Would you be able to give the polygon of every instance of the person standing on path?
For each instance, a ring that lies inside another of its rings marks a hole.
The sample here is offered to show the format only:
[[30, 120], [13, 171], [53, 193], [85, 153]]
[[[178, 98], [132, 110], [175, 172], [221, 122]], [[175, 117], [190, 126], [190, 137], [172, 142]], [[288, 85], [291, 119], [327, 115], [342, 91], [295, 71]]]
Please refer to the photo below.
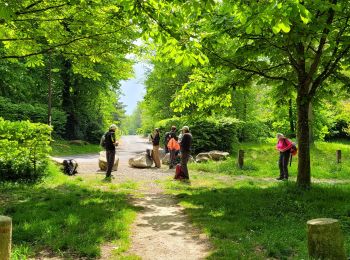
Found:
[[278, 141], [276, 147], [276, 149], [280, 152], [279, 159], [279, 164], [280, 176], [276, 179], [279, 180], [288, 180], [289, 175], [288, 174], [288, 166], [291, 150], [293, 143], [282, 134], [278, 132], [277, 137]]
[[185, 179], [189, 179], [189, 176], [187, 164], [190, 156], [190, 152], [192, 143], [192, 136], [190, 132], [189, 131], [189, 127], [187, 126], [183, 126], [182, 129], [182, 134], [183, 132], [182, 139], [180, 144], [181, 158], [181, 169], [183, 173], [183, 175]]
[[155, 128], [154, 132], [151, 136], [151, 138], [153, 146], [153, 159], [155, 163], [155, 167], [158, 168], [162, 167], [161, 166], [159, 154], [159, 148], [160, 136], [160, 132], [158, 128]]
[[104, 179], [108, 180], [112, 177], [111, 173], [114, 165], [116, 152], [116, 147], [118, 144], [118, 143], [115, 136], [115, 132], [117, 128], [118, 127], [114, 124], [113, 124], [109, 127], [109, 131], [105, 134], [106, 152], [107, 168], [106, 174], [106, 178]]
[[172, 126], [170, 132], [166, 133], [165, 137], [166, 151], [168, 151], [170, 153], [169, 160], [170, 160], [169, 165], [169, 169], [172, 169], [176, 164], [176, 156], [179, 150], [179, 146], [177, 142], [178, 140], [178, 138], [176, 134], [176, 127], [174, 126]]
[[176, 126], [172, 126], [170, 132], [166, 132], [164, 138], [164, 147], [165, 153], [169, 153], [170, 152], [168, 148], [168, 142], [172, 139], [170, 138], [175, 138], [177, 141], [176, 130]]

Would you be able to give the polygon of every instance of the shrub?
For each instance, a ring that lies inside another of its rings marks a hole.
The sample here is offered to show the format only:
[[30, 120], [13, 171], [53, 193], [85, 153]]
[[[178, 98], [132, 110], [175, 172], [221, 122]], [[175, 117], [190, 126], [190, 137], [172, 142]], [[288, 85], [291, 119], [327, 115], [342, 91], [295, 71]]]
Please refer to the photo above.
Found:
[[12, 122], [0, 118], [0, 181], [10, 180], [13, 181], [25, 181], [29, 182], [38, 180], [44, 173], [47, 166], [50, 139], [51, 129], [48, 125], [37, 123], [32, 123], [28, 121], [22, 121]]
[[161, 141], [164, 142], [164, 134], [169, 131], [172, 125], [174, 125], [181, 129], [181, 127], [185, 125], [189, 126], [190, 131], [193, 136], [192, 150], [194, 153], [205, 152], [212, 150], [219, 150], [223, 151], [232, 152], [235, 150], [235, 146], [238, 142], [238, 137], [242, 126], [242, 122], [234, 118], [224, 117], [216, 119], [211, 117], [207, 118], [174, 117], [169, 119], [163, 120], [157, 123], [157, 127], [159, 127], [161, 132]]
[[[18, 121], [29, 120], [36, 123], [47, 123], [47, 117], [48, 111], [46, 106], [42, 104], [34, 104], [34, 105], [26, 103], [22, 103], [16, 104], [11, 102], [11, 100], [0, 96], [0, 114], [4, 119], [12, 121]], [[56, 108], [52, 108], [52, 124], [54, 129], [54, 133], [59, 136], [63, 136], [65, 132], [66, 117], [66, 113]]]

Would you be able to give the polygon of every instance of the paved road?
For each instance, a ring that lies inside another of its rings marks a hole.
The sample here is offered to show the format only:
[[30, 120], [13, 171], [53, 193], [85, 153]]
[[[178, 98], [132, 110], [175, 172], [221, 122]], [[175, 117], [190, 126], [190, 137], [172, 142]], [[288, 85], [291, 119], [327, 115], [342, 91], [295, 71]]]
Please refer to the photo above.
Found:
[[[116, 156], [119, 157], [119, 164], [122, 166], [128, 165], [128, 159], [136, 155], [135, 154], [146, 151], [146, 149], [152, 149], [152, 144], [148, 142], [148, 140], [142, 137], [134, 135], [129, 135], [127, 136], [122, 136], [119, 141], [119, 145], [117, 148], [117, 152]], [[59, 157], [54, 158], [59, 161], [65, 159], [75, 159], [79, 165], [78, 169], [79, 173], [88, 173], [99, 172], [98, 163], [99, 154], [97, 153], [95, 154], [90, 154], [78, 155]]]

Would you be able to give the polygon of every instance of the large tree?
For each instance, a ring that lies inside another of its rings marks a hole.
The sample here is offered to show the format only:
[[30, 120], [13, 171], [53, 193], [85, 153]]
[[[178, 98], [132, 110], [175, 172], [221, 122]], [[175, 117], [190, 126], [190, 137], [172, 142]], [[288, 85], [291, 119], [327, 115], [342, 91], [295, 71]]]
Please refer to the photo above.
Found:
[[[296, 100], [297, 108], [297, 136], [299, 147], [298, 174], [297, 181], [299, 186], [309, 187], [311, 182], [310, 163], [310, 107], [315, 96], [321, 89], [326, 87], [330, 79], [336, 80], [343, 71], [349, 64], [348, 54], [350, 49], [350, 28], [348, 24], [350, 16], [350, 7], [347, 1], [328, 0], [316, 0], [252, 1], [244, 1], [222, 0], [215, 4], [211, 3], [211, 8], [204, 9], [197, 1], [193, 2], [192, 9], [188, 8], [189, 2], [183, 1], [174, 7], [171, 17], [167, 19], [163, 17], [156, 18], [151, 16], [168, 35], [170, 39], [165, 44], [159, 45], [159, 52], [168, 58], [171, 57], [180, 62], [195, 64], [203, 58], [198, 52], [205, 53], [207, 57], [211, 57], [210, 64], [215, 58], [235, 72], [241, 81], [243, 76], [249, 79], [259, 79], [263, 83], [272, 83], [287, 88], [294, 88], [297, 94]], [[179, 28], [175, 27], [173, 22], [177, 19], [184, 19]], [[198, 12], [188, 16], [182, 14], [188, 13], [188, 9]], [[152, 6], [159, 10], [166, 9], [159, 5]], [[190, 53], [195, 47], [197, 52]], [[166, 20], [170, 21], [168, 28]], [[188, 44], [192, 48], [185, 48]]]

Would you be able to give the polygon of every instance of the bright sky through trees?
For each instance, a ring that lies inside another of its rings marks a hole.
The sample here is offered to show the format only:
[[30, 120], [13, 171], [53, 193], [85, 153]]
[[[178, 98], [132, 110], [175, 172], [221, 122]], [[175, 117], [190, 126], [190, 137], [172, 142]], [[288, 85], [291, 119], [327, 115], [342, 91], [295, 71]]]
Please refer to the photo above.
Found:
[[121, 98], [121, 102], [126, 105], [126, 114], [131, 115], [137, 105], [137, 102], [142, 100], [145, 93], [144, 83], [143, 82], [145, 78], [146, 66], [147, 65], [141, 62], [135, 64], [134, 67], [135, 74], [135, 78], [130, 79], [125, 81], [121, 81], [121, 89], [123, 94]]

